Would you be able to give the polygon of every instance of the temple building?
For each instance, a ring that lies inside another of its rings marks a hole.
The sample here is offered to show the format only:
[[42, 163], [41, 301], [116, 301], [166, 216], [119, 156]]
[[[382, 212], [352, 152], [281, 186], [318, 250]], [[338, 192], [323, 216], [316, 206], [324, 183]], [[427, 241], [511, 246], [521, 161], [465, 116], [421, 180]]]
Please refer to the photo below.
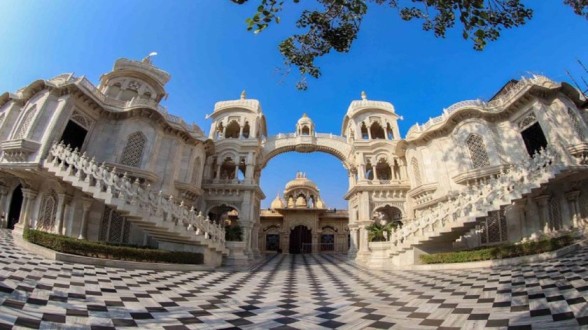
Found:
[[[340, 135], [320, 133], [320, 126], [304, 113], [292, 131], [270, 135], [260, 101], [242, 94], [233, 100], [219, 101], [210, 109], [199, 109], [211, 123], [208, 133], [172, 114], [162, 104], [171, 75], [153, 64], [149, 57], [142, 60], [117, 59], [112, 70], [102, 75], [97, 85], [84, 77], [66, 73], [53, 78], [36, 80], [16, 92], [0, 93], [0, 227], [11, 228], [16, 236], [31, 228], [87, 240], [147, 246], [161, 249], [202, 253], [206, 264], [214, 267], [231, 258], [252, 262], [268, 250], [289, 253], [345, 252], [350, 259], [374, 269], [416, 264], [421, 254], [524, 241], [571, 231], [582, 232], [588, 223], [588, 101], [581, 91], [566, 83], [535, 75], [506, 82], [490, 100], [465, 100], [449, 106], [423, 124], [416, 123], [402, 137], [397, 122], [401, 117], [391, 102], [369, 99], [364, 91], [341, 112], [342, 122]], [[277, 196], [269, 210], [260, 210], [261, 201], [267, 197], [259, 186], [263, 170], [272, 158], [286, 152], [322, 152], [336, 157], [347, 171], [347, 212], [328, 210], [315, 184], [301, 173], [286, 186], [283, 196]], [[384, 241], [370, 242], [369, 231], [373, 223], [386, 224], [392, 222], [403, 224]], [[227, 222], [242, 229], [239, 242], [225, 240]], [[427, 107], [426, 101], [416, 100], [415, 108]]]
[[330, 252], [347, 253], [349, 246], [348, 214], [346, 210], [328, 209], [321, 198], [318, 188], [314, 182], [307, 178], [304, 173], [298, 172], [296, 178], [287, 183], [282, 197], [278, 194], [272, 202], [270, 208], [266, 210], [261, 210], [260, 219], [261, 229], [259, 233], [259, 248], [261, 252], [274, 251], [284, 253], [319, 253]]

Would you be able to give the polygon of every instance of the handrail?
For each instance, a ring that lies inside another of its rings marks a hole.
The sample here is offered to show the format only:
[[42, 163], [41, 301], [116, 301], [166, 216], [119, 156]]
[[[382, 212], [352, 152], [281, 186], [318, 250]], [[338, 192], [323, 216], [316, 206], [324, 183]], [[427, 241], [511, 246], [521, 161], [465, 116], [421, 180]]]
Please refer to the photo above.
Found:
[[194, 235], [204, 235], [204, 238], [221, 243], [224, 248], [225, 241], [225, 230], [221, 224], [216, 224], [203, 216], [201, 212], [197, 214], [195, 209], [186, 207], [183, 202], [177, 203], [178, 198], [172, 195], [166, 196], [160, 191], [156, 192], [152, 190], [150, 184], [141, 184], [137, 178], [134, 182], [128, 177], [126, 172], [121, 176], [116, 173], [116, 168], [109, 169], [104, 163], [98, 164], [94, 157], [90, 158], [84, 153], [80, 154], [77, 148], [73, 150], [62, 142], [52, 145], [47, 158], [48, 162], [91, 186], [95, 187], [101, 193], [106, 193], [123, 205], [134, 206], [135, 215], [144, 218], [155, 217], [161, 219], [163, 224], [172, 227], [179, 225], [184, 226], [186, 232], [190, 232]]

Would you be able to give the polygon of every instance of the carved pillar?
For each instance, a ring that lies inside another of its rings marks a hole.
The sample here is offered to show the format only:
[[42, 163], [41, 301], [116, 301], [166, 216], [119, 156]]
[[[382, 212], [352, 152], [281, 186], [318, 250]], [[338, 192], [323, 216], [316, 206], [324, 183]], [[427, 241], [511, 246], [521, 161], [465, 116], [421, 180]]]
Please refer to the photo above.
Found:
[[400, 173], [401, 177], [400, 180], [403, 180], [408, 179], [407, 166], [405, 161], [400, 159], [398, 160], [400, 168]]
[[359, 231], [359, 247], [358, 254], [369, 254], [368, 233], [368, 232], [365, 227], [369, 225], [371, 221], [362, 221], [358, 229]]
[[51, 229], [51, 231], [59, 234], [61, 233], [61, 229], [63, 225], [63, 213], [65, 201], [65, 195], [64, 193], [60, 193], [56, 196], [58, 197], [57, 202], [56, 221], [54, 225], [54, 228]]
[[350, 237], [351, 241], [350, 244], [349, 251], [348, 251], [350, 255], [354, 255], [357, 253], [358, 249], [358, 229], [356, 228], [350, 228]]
[[376, 169], [376, 167], [377, 166], [373, 165], [370, 167], [372, 168], [373, 178], [375, 180], [379, 180]]
[[26, 229], [30, 228], [30, 217], [33, 212], [34, 202], [35, 197], [37, 196], [37, 192], [31, 189], [27, 188], [22, 188], [23, 198], [22, 206], [20, 215], [18, 223], [15, 226], [15, 230], [22, 235]]
[[60, 229], [59, 227], [58, 229], [58, 233], [62, 235], [66, 235], [67, 233], [67, 226], [71, 227], [70, 228], [70, 232], [71, 232], [72, 220], [71, 222], [72, 212], [73, 207], [72, 209], [73, 196], [67, 193], [64, 197], [64, 210], [62, 214], [61, 225]]
[[534, 198], [534, 199], [537, 204], [539, 213], [540, 221], [540, 228], [542, 228], [543, 232], [546, 233], [550, 232], [551, 228], [550, 229], [549, 218], [549, 210], [547, 206], [548, 204], [549, 199], [549, 195], [542, 195]]
[[513, 206], [514, 206], [516, 211], [518, 212], [518, 216], [521, 228], [521, 236], [524, 238], [529, 236], [532, 232], [529, 227], [529, 224], [527, 219], [526, 218], [525, 208], [526, 206], [526, 200], [524, 199], [522, 200], [516, 201]]
[[584, 226], [584, 222], [583, 224], [581, 220], [580, 209], [578, 202], [580, 193], [579, 189], [578, 190], [570, 191], [565, 193], [565, 197], [568, 202], [572, 224], [574, 228], [579, 228]]
[[358, 174], [359, 180], [365, 180], [365, 173], [366, 169], [365, 168], [365, 164], [360, 164], [359, 167], [359, 172]]
[[83, 209], [82, 220], [80, 228], [78, 239], [87, 239], [87, 229], [89, 212], [93, 201], [92, 199], [84, 199], [86, 198], [82, 199], [82, 207]]
[[5, 186], [0, 186], [0, 228], [6, 228], [8, 223], [7, 218], [7, 214], [6, 210], [7, 210], [6, 206], [7, 202], [8, 188]]

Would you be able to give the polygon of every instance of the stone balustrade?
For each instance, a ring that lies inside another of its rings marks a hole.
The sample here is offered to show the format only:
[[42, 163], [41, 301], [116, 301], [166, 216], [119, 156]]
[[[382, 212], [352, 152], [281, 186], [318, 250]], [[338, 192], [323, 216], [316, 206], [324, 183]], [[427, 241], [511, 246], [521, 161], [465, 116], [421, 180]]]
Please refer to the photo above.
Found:
[[409, 248], [418, 239], [427, 239], [427, 233], [439, 235], [441, 228], [448, 226], [456, 227], [461, 226], [460, 219], [480, 213], [485, 213], [508, 203], [515, 198], [519, 198], [541, 183], [545, 182], [561, 171], [564, 166], [554, 148], [550, 145], [541, 151], [530, 160], [504, 168], [500, 174], [479, 185], [470, 185], [464, 190], [449, 197], [447, 201], [438, 203], [428, 214], [408, 223], [390, 235], [389, 243], [392, 253], [399, 251], [403, 248]]
[[125, 172], [122, 176], [116, 173], [116, 168], [110, 169], [103, 164], [98, 164], [94, 158], [89, 158], [85, 153], [81, 154], [61, 143], [52, 145], [46, 161], [46, 166], [50, 166], [77, 178], [77, 183], [83, 183], [86, 187], [85, 192], [92, 192], [95, 198], [101, 199], [120, 210], [128, 212], [131, 217], [140, 217], [143, 221], [156, 222], [157, 226], [168, 228], [172, 232], [177, 232], [180, 227], [179, 233], [194, 237], [199, 237], [219, 244], [224, 250], [225, 242], [225, 231], [221, 224], [216, 224], [203, 216], [201, 212], [197, 213], [194, 208], [187, 208], [182, 201], [178, 203], [177, 198], [171, 195], [166, 197], [161, 191], [157, 192], [152, 191], [149, 184], [141, 184], [138, 180], [132, 181]]

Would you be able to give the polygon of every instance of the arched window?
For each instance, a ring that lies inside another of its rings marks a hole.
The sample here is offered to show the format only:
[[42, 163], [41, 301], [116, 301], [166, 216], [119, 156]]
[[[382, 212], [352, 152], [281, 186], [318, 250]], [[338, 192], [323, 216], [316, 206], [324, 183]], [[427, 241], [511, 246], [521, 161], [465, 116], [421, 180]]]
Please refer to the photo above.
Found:
[[221, 121], [220, 123], [218, 123], [216, 131], [216, 137], [219, 138], [223, 138], [224, 127]]
[[472, 162], [474, 169], [486, 167], [490, 165], [489, 160], [486, 149], [483, 139], [480, 135], [474, 134], [470, 134], [468, 138], [466, 139], [466, 143], [470, 153], [470, 158]]
[[234, 179], [236, 175], [235, 170], [236, 170], [236, 166], [235, 162], [232, 158], [228, 157], [226, 157], [221, 166], [221, 170], [220, 177], [222, 179]]
[[303, 125], [305, 126], [302, 126], [301, 131], [301, 135], [305, 136], [309, 136], [310, 134], [310, 129], [307, 125]]
[[57, 197], [56, 193], [51, 189], [44, 197], [42, 201], [41, 208], [41, 213], [40, 217], [38, 221], [37, 228], [42, 230], [49, 231], [54, 227], [56, 218], [57, 204]]
[[395, 180], [401, 180], [400, 167], [397, 159], [394, 159], [393, 170], [393, 176]]
[[390, 180], [392, 179], [392, 175], [391, 168], [387, 161], [384, 159], [380, 159], [377, 164], [376, 167], [376, 175], [379, 180]]
[[416, 158], [414, 157], [412, 157], [411, 162], [414, 178], [416, 186], [418, 186], [422, 185], [422, 183], [420, 171], [418, 162]]
[[246, 122], [243, 128], [243, 132], [242, 134], [244, 138], [249, 138], [250, 134], [250, 126], [248, 122]]
[[378, 122], [374, 122], [370, 127], [371, 138], [374, 139], [385, 139], [384, 129], [382, 127]]
[[120, 164], [130, 166], [136, 167], [140, 167], [141, 163], [146, 140], [145, 135], [141, 132], [135, 132], [130, 134], [127, 140], [127, 143], [123, 151], [121, 159]]
[[200, 182], [200, 174], [202, 166], [200, 157], [196, 157], [195, 161], [194, 162], [192, 175], [191, 179], [191, 183], [194, 185], [198, 185]]
[[366, 139], [365, 140], [369, 139], [369, 136], [366, 124], [364, 123], [362, 123], [361, 130], [361, 135], [362, 139]]
[[373, 166], [371, 163], [371, 161], [367, 161], [369, 162], [365, 165], [365, 179], [369, 180], [373, 180], [374, 179]]
[[388, 140], [392, 140], [394, 139], [394, 135], [393, 130], [389, 123], [388, 123], [386, 127], [386, 135]]
[[239, 138], [240, 128], [239, 124], [235, 121], [231, 121], [227, 126], [225, 132], [225, 138]]
[[29, 128], [35, 116], [36, 112], [36, 106], [33, 106], [27, 110], [21, 118], [18, 128], [15, 133], [13, 137], [13, 139], [21, 139], [26, 137]]

